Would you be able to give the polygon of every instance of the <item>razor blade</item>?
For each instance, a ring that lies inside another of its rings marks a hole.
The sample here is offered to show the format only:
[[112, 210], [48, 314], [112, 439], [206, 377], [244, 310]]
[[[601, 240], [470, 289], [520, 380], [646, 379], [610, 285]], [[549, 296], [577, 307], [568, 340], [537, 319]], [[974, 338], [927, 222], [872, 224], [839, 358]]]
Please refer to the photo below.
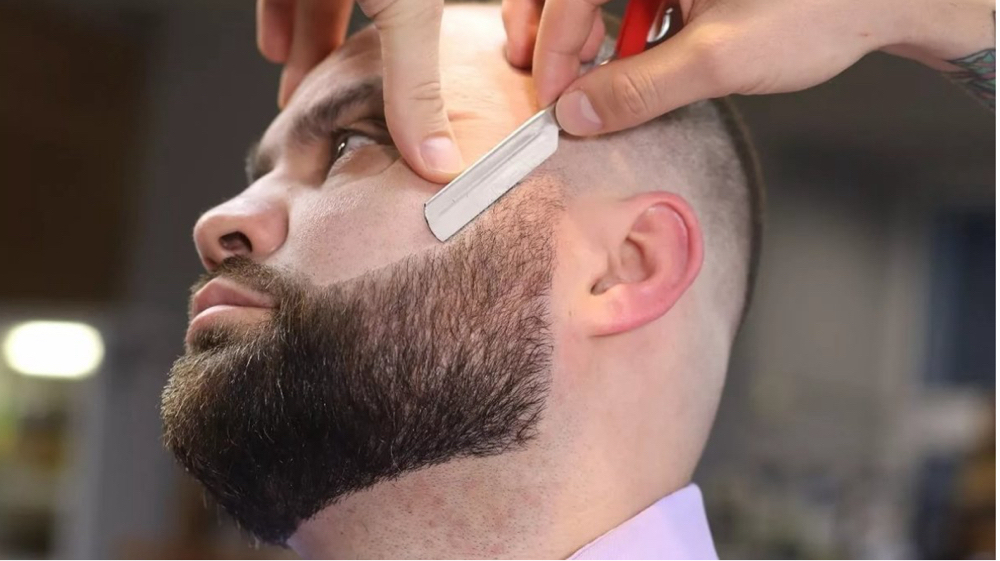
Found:
[[517, 185], [556, 151], [560, 129], [556, 120], [554, 104], [537, 113], [428, 200], [424, 206], [424, 215], [430, 229], [437, 239], [443, 242], [449, 239]]
[[[555, 106], [551, 105], [536, 114], [426, 202], [424, 210], [425, 218], [433, 234], [441, 241], [446, 241], [517, 185], [556, 151], [560, 129], [555, 117]], [[629, 0], [615, 49], [597, 57], [593, 65], [601, 65], [613, 56], [622, 58], [640, 53], [661, 43], [680, 31], [683, 24], [679, 0]]]

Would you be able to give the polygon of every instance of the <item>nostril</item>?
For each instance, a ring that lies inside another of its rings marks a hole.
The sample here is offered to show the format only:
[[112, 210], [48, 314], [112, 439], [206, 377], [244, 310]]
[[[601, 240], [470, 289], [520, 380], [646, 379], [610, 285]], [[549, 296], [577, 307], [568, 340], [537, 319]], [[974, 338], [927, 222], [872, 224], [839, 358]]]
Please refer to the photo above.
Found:
[[245, 256], [251, 254], [253, 250], [252, 245], [248, 237], [241, 232], [236, 231], [219, 237], [219, 244], [227, 254]]

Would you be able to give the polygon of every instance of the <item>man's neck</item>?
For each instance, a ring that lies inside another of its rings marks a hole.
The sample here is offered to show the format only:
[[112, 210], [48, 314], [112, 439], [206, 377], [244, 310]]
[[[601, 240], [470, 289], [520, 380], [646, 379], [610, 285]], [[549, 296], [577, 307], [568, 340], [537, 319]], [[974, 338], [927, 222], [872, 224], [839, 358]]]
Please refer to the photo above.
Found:
[[[620, 372], [608, 386], [585, 386], [569, 375], [555, 376], [546, 416], [541, 419], [536, 437], [525, 448], [487, 457], [458, 459], [410, 473], [345, 497], [301, 524], [288, 543], [301, 556], [315, 558], [564, 558], [688, 483], [703, 442], [701, 433], [690, 435], [689, 426], [696, 425], [684, 404], [689, 392], [654, 387], [658, 378], [628, 377]], [[642, 414], [617, 404], [643, 402], [633, 394], [643, 388], [665, 397], [657, 402], [657, 411]]]
[[608, 466], [586, 460], [556, 467], [546, 458], [532, 457], [536, 452], [518, 451], [487, 458], [467, 458], [428, 468], [349, 496], [303, 523], [288, 544], [305, 558], [565, 558], [596, 537], [622, 523], [663, 495], [638, 491], [628, 477], [603, 473]]

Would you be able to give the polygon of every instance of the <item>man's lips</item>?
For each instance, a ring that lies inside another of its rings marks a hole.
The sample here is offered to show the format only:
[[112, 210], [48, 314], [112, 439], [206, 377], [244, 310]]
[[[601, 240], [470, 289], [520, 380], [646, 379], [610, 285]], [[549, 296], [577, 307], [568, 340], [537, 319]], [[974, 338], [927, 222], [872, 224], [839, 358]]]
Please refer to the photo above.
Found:
[[253, 291], [233, 281], [222, 277], [218, 277], [209, 282], [196, 293], [192, 300], [190, 314], [191, 320], [187, 334], [187, 339], [191, 339], [193, 333], [209, 324], [221, 320], [223, 315], [234, 315], [257, 318], [275, 307], [274, 300], [270, 297], [257, 291]]

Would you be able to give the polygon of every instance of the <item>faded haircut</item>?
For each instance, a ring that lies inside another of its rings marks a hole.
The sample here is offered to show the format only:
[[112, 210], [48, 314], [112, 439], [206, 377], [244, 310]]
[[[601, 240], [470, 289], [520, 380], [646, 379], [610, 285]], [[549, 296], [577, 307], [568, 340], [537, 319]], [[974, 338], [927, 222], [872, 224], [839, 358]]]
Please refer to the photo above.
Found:
[[[612, 134], [632, 147], [640, 147], [642, 157], [653, 157], [670, 167], [662, 168], [665, 183], [653, 183], [643, 190], [663, 189], [680, 193], [693, 205], [702, 225], [706, 241], [704, 275], [714, 279], [715, 288], [733, 297], [735, 301], [731, 304], [737, 327], [741, 326], [748, 312], [758, 272], [762, 244], [765, 189], [761, 171], [748, 130], [731, 98], [718, 98], [695, 103], [675, 110], [628, 131]], [[620, 28], [620, 19], [611, 14], [601, 13], [608, 34], [593, 62], [582, 66], [581, 73], [611, 58], [615, 50], [615, 38]], [[679, 173], [684, 182], [670, 181]]]
[[731, 100], [723, 98], [696, 103], [671, 112], [646, 124], [661, 142], [655, 154], [663, 158], [671, 171], [683, 180], [677, 183], [676, 176], [664, 178], [672, 182], [657, 187], [679, 192], [693, 205], [702, 225], [706, 249], [703, 271], [723, 300], [731, 300], [728, 305], [738, 328], [748, 312], [759, 265], [762, 239], [764, 193], [760, 170], [747, 130]]

